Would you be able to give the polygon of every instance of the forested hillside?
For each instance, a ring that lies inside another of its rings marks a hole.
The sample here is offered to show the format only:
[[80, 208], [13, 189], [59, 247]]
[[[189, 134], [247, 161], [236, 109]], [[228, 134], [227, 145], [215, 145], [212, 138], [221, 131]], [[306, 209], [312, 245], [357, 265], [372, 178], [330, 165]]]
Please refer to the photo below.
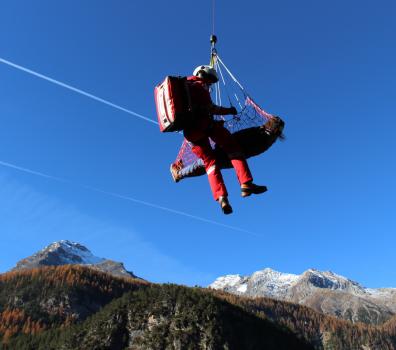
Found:
[[132, 278], [119, 278], [81, 266], [59, 266], [8, 273], [0, 276], [0, 337], [3, 349], [155, 349], [335, 349], [395, 349], [395, 318], [378, 327], [361, 324], [354, 324], [321, 314], [307, 307], [268, 298], [248, 298], [203, 288], [191, 288], [174, 285], [159, 285]]

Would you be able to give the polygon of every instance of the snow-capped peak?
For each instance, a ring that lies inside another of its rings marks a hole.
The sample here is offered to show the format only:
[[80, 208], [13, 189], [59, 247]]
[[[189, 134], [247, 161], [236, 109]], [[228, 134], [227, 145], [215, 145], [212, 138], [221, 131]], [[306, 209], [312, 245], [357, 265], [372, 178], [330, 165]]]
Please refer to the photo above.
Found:
[[18, 262], [13, 271], [37, 268], [44, 266], [78, 265], [84, 265], [96, 270], [99, 270], [120, 277], [138, 277], [131, 272], [126, 270], [122, 263], [98, 257], [92, 254], [91, 251], [81, 244], [67, 240], [62, 240], [53, 243], [29, 257], [23, 259]]
[[265, 290], [265, 295], [272, 296], [277, 296], [286, 292], [299, 277], [298, 275], [282, 273], [268, 268], [255, 272], [250, 276], [232, 275], [228, 275], [217, 278], [209, 287], [215, 289], [220, 289], [239, 294], [253, 293], [254, 294], [263, 290]]
[[246, 292], [248, 287], [246, 281], [246, 277], [244, 277], [240, 275], [228, 275], [217, 278], [210, 286], [210, 288], [222, 290], [235, 289], [236, 291], [237, 292], [242, 294]]
[[234, 293], [255, 296], [267, 296], [279, 298], [284, 298], [291, 293], [291, 290], [298, 285], [306, 285], [316, 288], [329, 289], [343, 291], [352, 293], [356, 295], [361, 295], [369, 293], [361, 285], [342, 276], [329, 271], [324, 272], [314, 269], [310, 269], [299, 275], [279, 272], [269, 268], [254, 272], [251, 276], [229, 275], [217, 278], [209, 287], [216, 289], [220, 289]]
[[216, 279], [210, 286], [214, 289], [221, 289], [225, 287], [226, 286], [234, 286], [237, 284], [241, 282], [242, 278], [239, 274], [235, 275], [228, 275], [222, 276]]
[[275, 283], [275, 282], [280, 285], [289, 285], [298, 279], [298, 275], [279, 272], [269, 268], [266, 268], [266, 269], [254, 272], [251, 277], [251, 280], [256, 281], [270, 281]]
[[298, 280], [299, 276], [297, 275], [279, 272], [269, 268], [259, 271], [254, 272], [249, 278], [248, 286], [250, 291], [254, 291], [254, 293], [264, 290], [267, 296], [280, 297], [284, 295], [294, 283]]
[[88, 249], [82, 245], [76, 242], [74, 242], [67, 240], [63, 240], [55, 242], [54, 242], [49, 245], [43, 249], [41, 250], [53, 251], [61, 247], [64, 248], [68, 249], [71, 248], [76, 248], [80, 250], [88, 251]]
[[62, 241], [55, 242], [51, 244], [29, 257], [22, 260], [18, 263], [16, 268], [31, 268], [42, 265], [62, 265], [71, 264], [92, 265], [104, 262], [107, 259], [100, 258], [95, 256], [84, 246], [78, 243], [66, 240], [60, 240]]
[[105, 259], [94, 256], [87, 248], [82, 245], [78, 243], [65, 240], [60, 240], [62, 241], [55, 242], [46, 247], [42, 250], [35, 254], [35, 256], [43, 254], [48, 253], [56, 254], [62, 264], [76, 264], [74, 263], [83, 264], [97, 264], [104, 261]]

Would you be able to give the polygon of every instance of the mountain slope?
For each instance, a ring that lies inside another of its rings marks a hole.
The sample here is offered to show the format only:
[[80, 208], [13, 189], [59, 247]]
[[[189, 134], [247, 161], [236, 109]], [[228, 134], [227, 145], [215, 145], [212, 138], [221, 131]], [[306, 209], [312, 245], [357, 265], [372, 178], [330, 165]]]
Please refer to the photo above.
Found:
[[[396, 330], [395, 323], [390, 322], [380, 326], [373, 326], [361, 323], [354, 324], [348, 321], [342, 320], [335, 317], [325, 315], [310, 308], [293, 303], [270, 298], [260, 297], [242, 297], [216, 290], [211, 290], [215, 295], [243, 308], [243, 309], [272, 321], [291, 330], [300, 337], [308, 341], [317, 349], [326, 349], [349, 350], [351, 349], [392, 350], [396, 349]], [[390, 320], [396, 320], [396, 317]]]
[[231, 350], [250, 349], [286, 350], [291, 349], [314, 349], [311, 345], [297, 338], [294, 334], [227, 302], [217, 298], [203, 291], [174, 285], [153, 285], [146, 289], [129, 293], [110, 304], [97, 314], [82, 324], [71, 328], [64, 335], [60, 336], [61, 331], [45, 333], [38, 337], [33, 337], [28, 341], [24, 337], [9, 344], [20, 350], [29, 349], [28, 344], [36, 349], [109, 349], [113, 350], [122, 349], [227, 349]]
[[138, 279], [126, 278], [117, 278], [110, 275], [81, 266], [66, 265], [61, 266], [11, 272], [0, 275], [0, 335], [10, 336], [20, 333], [36, 333], [45, 329], [67, 325], [84, 320], [89, 316], [96, 313], [104, 306], [116, 298], [121, 296], [127, 291], [145, 287], [148, 283]]

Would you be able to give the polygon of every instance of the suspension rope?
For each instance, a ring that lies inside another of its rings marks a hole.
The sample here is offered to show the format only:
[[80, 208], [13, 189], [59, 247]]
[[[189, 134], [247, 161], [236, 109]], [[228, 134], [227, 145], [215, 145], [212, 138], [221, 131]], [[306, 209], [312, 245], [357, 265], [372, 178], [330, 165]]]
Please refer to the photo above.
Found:
[[[227, 67], [218, 55], [216, 54], [217, 63], [218, 71], [219, 71], [223, 81], [226, 90], [228, 95], [227, 87], [224, 81], [221, 65], [224, 67], [231, 78], [241, 89], [244, 95], [245, 99], [245, 106], [248, 105], [252, 106], [256, 114], [268, 120], [273, 118], [275, 117], [271, 114], [263, 110], [253, 99], [246, 91], [239, 81], [238, 81], [232, 73]], [[234, 93], [234, 96], [237, 102], [241, 109], [245, 108], [241, 105], [241, 102], [236, 93]]]
[[217, 82], [214, 86], [215, 90], [215, 104], [217, 105], [219, 104], [218, 95], [218, 91], [219, 89], [218, 84]]
[[[218, 95], [219, 104], [221, 107], [222, 103], [221, 90], [220, 86], [220, 82], [219, 80], [216, 84], [216, 87]], [[216, 61], [215, 68], [217, 70], [216, 68], [218, 67], [218, 63]]]
[[233, 106], [228, 89], [227, 85], [226, 84], [222, 70], [220, 65], [217, 61], [216, 69], [217, 67], [217, 70], [220, 74], [221, 79], [227, 95], [230, 105]]
[[154, 124], [158, 124], [158, 122], [140, 114], [130, 110], [121, 106], [99, 97], [92, 94], [70, 85], [37, 72], [4, 59], [0, 57], [0, 63], [2, 63], [19, 70], [39, 78], [72, 91], [79, 94], [87, 97], [104, 104], [134, 116]]
[[226, 84], [221, 68], [220, 64], [217, 63], [216, 66], [217, 70], [220, 74], [220, 76], [222, 80], [224, 87], [227, 88]]
[[235, 77], [227, 67], [218, 55], [217, 54], [217, 59], [222, 65], [226, 70], [227, 72], [235, 83], [240, 87], [243, 92], [247, 94], [244, 88], [241, 84]]

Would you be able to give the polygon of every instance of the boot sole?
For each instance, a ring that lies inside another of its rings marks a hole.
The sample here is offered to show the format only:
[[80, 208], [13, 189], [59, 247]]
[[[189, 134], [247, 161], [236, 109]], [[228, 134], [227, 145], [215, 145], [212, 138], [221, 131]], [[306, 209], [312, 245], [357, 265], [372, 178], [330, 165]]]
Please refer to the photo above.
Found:
[[231, 206], [226, 206], [222, 208], [223, 213], [226, 215], [228, 215], [232, 213], [233, 211]]
[[263, 190], [257, 191], [258, 190], [254, 191], [255, 190], [251, 191], [247, 189], [242, 189], [241, 194], [242, 197], [247, 197], [253, 194], [261, 194], [267, 192], [267, 188], [266, 186]]

